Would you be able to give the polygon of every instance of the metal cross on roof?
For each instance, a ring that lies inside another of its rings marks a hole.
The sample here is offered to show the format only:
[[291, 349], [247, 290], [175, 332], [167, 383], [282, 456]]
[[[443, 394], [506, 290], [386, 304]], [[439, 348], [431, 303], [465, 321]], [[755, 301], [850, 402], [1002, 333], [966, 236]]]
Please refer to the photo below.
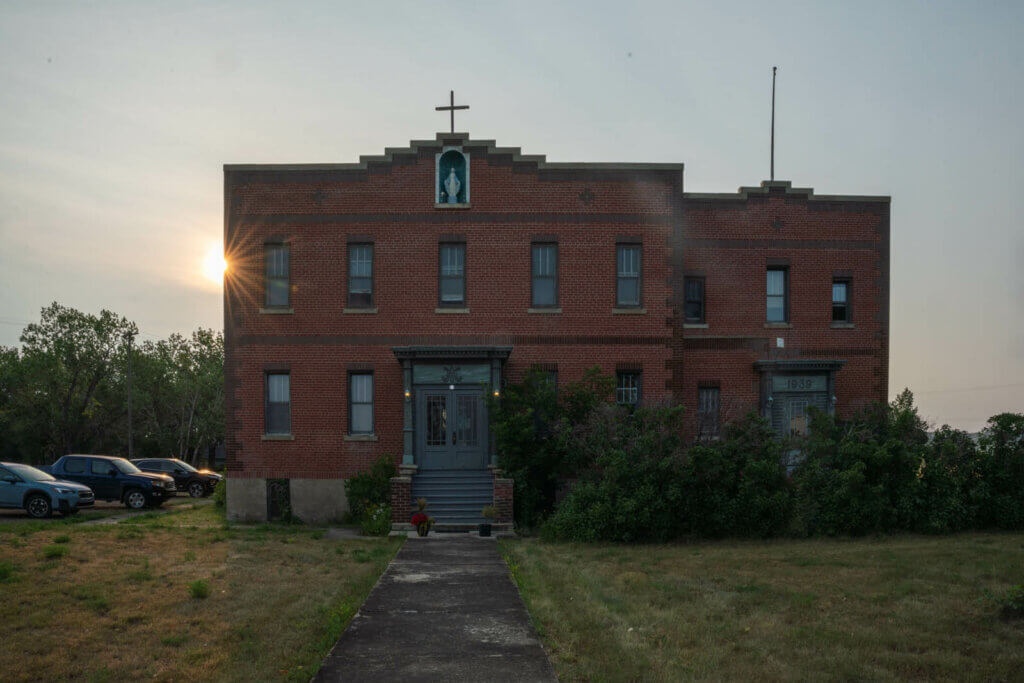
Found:
[[454, 133], [454, 111], [457, 110], [469, 109], [469, 105], [454, 105], [454, 92], [453, 89], [450, 93], [450, 106], [438, 106], [434, 109], [438, 111], [449, 111], [451, 119], [451, 132]]

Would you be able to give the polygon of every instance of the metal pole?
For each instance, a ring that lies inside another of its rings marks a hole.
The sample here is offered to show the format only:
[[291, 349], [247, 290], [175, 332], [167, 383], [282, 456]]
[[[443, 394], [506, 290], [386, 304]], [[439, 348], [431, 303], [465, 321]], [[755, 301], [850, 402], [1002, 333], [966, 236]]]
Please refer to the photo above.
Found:
[[776, 73], [777, 67], [773, 65], [772, 74], [772, 92], [771, 115], [771, 140], [770, 163], [770, 180], [774, 182], [774, 144], [775, 122], [775, 89]]
[[127, 382], [128, 432], [128, 458], [132, 460], [133, 454], [132, 393], [132, 349], [133, 337], [130, 333], [126, 333], [127, 349]]

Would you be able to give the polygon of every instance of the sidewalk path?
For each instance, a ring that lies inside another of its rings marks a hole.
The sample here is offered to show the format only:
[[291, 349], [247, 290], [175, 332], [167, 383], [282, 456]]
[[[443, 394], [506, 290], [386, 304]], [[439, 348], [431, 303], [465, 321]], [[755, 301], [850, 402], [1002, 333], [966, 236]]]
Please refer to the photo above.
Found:
[[322, 665], [314, 681], [557, 681], [553, 670], [529, 620], [522, 601], [494, 540], [458, 534], [408, 539]]

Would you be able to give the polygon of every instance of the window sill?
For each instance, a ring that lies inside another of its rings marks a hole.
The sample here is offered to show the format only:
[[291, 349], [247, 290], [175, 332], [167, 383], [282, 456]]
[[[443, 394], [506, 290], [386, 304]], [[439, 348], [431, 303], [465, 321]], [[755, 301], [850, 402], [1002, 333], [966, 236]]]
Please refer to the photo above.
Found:
[[277, 308], [273, 307], [269, 308], [263, 307], [259, 309], [259, 314], [294, 314], [294, 308]]
[[792, 324], [785, 322], [766, 322], [763, 326], [767, 329], [792, 329]]
[[261, 436], [261, 440], [266, 441], [294, 441], [295, 439], [294, 435], [290, 434], [265, 434]]
[[449, 203], [435, 203], [434, 208], [437, 209], [448, 210], [471, 209], [471, 203], [466, 203], [457, 203], [453, 204]]
[[831, 323], [831, 329], [855, 329], [855, 325], [853, 323], [841, 322], [835, 322]]
[[374, 434], [346, 434], [343, 438], [344, 441], [349, 442], [378, 442], [378, 437]]
[[684, 329], [708, 329], [709, 325], [706, 323], [684, 323], [683, 326]]
[[528, 314], [558, 314], [562, 313], [562, 309], [559, 307], [553, 307], [549, 308], [528, 308], [527, 311]]
[[443, 307], [437, 307], [434, 312], [437, 314], [470, 314], [470, 308]]
[[344, 308], [342, 312], [344, 314], [378, 314], [378, 307], [373, 307], [371, 308]]
[[637, 307], [635, 308], [625, 308], [617, 307], [612, 309], [612, 315], [645, 315], [648, 311], [644, 308]]

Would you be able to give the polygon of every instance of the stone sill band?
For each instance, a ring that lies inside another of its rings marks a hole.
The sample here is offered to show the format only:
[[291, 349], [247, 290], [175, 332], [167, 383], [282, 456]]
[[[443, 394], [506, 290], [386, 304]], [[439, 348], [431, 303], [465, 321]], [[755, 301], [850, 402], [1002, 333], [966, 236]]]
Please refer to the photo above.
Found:
[[643, 315], [647, 313], [647, 310], [644, 308], [612, 308], [612, 315]]
[[266, 441], [294, 441], [295, 439], [294, 435], [290, 434], [265, 434], [261, 436], [261, 440]]
[[378, 314], [378, 307], [374, 307], [372, 308], [344, 308], [342, 312], [344, 314]]
[[344, 441], [349, 442], [378, 442], [378, 437], [374, 434], [346, 434], [343, 438]]
[[792, 329], [792, 324], [785, 322], [766, 322], [763, 326], [767, 329]]
[[451, 308], [437, 307], [434, 312], [437, 314], [469, 314], [471, 309], [467, 308]]
[[295, 309], [291, 308], [268, 308], [262, 307], [258, 310], [260, 314], [293, 314]]
[[684, 329], [708, 329], [709, 325], [706, 323], [684, 323], [683, 326]]
[[435, 209], [449, 210], [470, 209], [471, 207], [471, 203], [458, 203], [454, 204], [442, 203], [435, 203], [434, 206]]
[[558, 314], [562, 313], [562, 309], [559, 307], [555, 308], [528, 308], [527, 311], [528, 314]]

